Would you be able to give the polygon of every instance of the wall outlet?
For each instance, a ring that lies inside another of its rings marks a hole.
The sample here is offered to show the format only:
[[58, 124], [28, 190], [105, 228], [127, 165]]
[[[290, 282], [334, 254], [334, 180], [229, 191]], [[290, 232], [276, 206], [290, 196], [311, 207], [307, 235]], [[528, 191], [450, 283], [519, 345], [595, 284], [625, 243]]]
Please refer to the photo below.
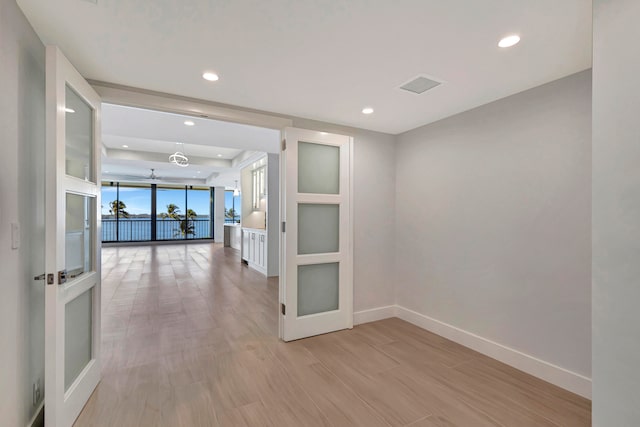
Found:
[[37, 406], [40, 401], [41, 397], [40, 380], [37, 380], [33, 385], [33, 406]]

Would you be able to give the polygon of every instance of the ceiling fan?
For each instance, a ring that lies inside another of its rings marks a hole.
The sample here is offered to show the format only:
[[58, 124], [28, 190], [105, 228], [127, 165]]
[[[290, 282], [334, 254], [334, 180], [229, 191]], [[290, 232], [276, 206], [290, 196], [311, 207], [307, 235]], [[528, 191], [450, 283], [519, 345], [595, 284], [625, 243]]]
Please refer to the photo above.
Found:
[[151, 172], [147, 175], [122, 175], [118, 174], [113, 176], [118, 180], [143, 181], [154, 181], [162, 179], [161, 177], [156, 174], [154, 168], [150, 168]]
[[[195, 178], [181, 177], [166, 177], [160, 176], [155, 173], [155, 168], [150, 168], [150, 173], [145, 175], [124, 175], [112, 173], [105, 173], [103, 177], [104, 181], [109, 181], [142, 182], [158, 182], [182, 184], [186, 184], [193, 183]], [[217, 177], [219, 173], [212, 173], [207, 176], [210, 177]], [[198, 179], [202, 181], [202, 178]]]

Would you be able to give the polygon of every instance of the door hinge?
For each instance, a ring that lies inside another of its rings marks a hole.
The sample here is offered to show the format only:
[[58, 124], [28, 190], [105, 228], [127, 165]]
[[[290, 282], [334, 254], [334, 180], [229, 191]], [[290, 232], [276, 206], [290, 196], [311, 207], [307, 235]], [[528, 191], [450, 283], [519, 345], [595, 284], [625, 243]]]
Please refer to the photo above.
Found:
[[281, 149], [283, 151], [285, 151], [287, 146], [286, 143], [286, 139], [284, 139], [282, 140]]
[[286, 230], [286, 223], [284, 220], [282, 223], [282, 232], [284, 233]]
[[33, 385], [33, 398], [32, 396], [33, 403], [32, 401], [34, 407], [35, 406], [39, 403], [41, 395], [40, 384], [40, 380], [38, 379]]
[[281, 311], [282, 315], [286, 315], [286, 307], [284, 303], [281, 303]]

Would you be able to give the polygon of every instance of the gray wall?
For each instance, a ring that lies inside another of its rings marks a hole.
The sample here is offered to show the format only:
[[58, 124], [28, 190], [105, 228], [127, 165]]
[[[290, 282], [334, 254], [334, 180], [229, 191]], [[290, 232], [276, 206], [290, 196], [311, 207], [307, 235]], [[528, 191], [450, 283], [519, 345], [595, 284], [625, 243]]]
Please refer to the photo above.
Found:
[[[0, 267], [2, 274], [0, 289], [0, 426], [26, 426], [38, 406], [32, 404], [31, 384], [38, 379], [43, 388], [44, 368], [44, 289], [41, 282], [32, 281], [33, 275], [44, 272], [43, 231], [44, 142], [45, 56], [44, 47], [13, 0], [0, 0], [0, 140], [2, 145], [0, 191]], [[11, 249], [11, 223], [19, 223], [23, 232], [19, 249]]]
[[396, 157], [396, 258], [397, 304], [587, 377], [591, 375], [591, 268], [591, 72], [585, 71], [414, 130], [399, 136]]
[[596, 0], [594, 4], [593, 117], [593, 425], [600, 427], [628, 427], [640, 425], [640, 254], [640, 43], [640, 26], [640, 2], [633, 0], [604, 1]]

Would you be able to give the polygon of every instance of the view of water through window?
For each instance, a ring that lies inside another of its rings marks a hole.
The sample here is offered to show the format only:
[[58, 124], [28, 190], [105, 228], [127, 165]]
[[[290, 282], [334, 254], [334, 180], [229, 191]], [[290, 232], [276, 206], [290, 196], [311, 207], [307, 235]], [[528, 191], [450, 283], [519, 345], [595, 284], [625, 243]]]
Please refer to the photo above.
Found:
[[[141, 184], [104, 183], [101, 190], [102, 198], [102, 240], [106, 242], [113, 241], [140, 241], [163, 240], [203, 239], [212, 238], [212, 189], [207, 187], [147, 185]], [[152, 202], [155, 193], [155, 221]]]

